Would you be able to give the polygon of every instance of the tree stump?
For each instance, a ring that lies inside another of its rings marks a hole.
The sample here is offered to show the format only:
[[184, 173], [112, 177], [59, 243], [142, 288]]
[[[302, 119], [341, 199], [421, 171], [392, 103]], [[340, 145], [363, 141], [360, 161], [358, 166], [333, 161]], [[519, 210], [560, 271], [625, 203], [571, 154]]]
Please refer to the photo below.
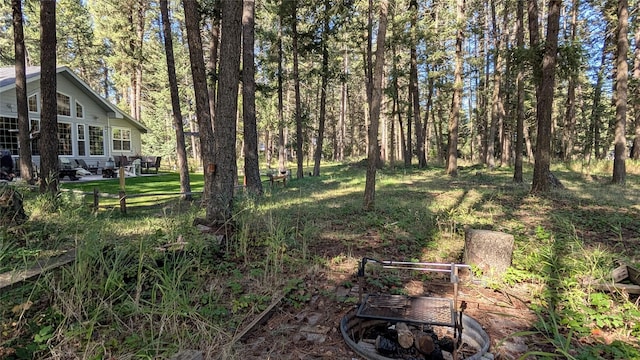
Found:
[[514, 245], [514, 238], [512, 235], [500, 232], [487, 230], [468, 229], [465, 233], [465, 244], [463, 258], [464, 263], [476, 266], [482, 270], [485, 275], [494, 276], [499, 276], [503, 274], [511, 264]]
[[26, 221], [27, 217], [24, 211], [23, 204], [23, 196], [13, 188], [5, 184], [0, 184], [0, 224], [4, 226], [20, 225]]

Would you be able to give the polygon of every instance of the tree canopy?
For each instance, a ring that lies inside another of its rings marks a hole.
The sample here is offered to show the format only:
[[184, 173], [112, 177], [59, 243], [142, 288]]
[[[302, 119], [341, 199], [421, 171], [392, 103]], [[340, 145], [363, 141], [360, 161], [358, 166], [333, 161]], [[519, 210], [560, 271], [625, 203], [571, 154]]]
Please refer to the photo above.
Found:
[[[551, 160], [603, 159], [616, 156], [619, 162], [631, 155], [640, 156], [630, 148], [640, 133], [637, 83], [638, 63], [638, 11], [629, 12], [628, 26], [619, 26], [619, 7], [637, 8], [637, 1], [564, 1], [556, 3], [560, 10], [552, 104], [543, 106], [551, 111], [550, 130], [539, 133], [537, 116], [544, 58], [552, 45], [547, 38], [549, 9], [541, 2], [524, 2], [523, 20], [518, 26], [517, 8], [523, 1], [467, 0], [462, 13], [454, 2], [438, 0], [397, 0], [390, 3], [378, 137], [380, 161], [392, 164], [452, 163], [453, 159], [462, 159], [488, 166], [512, 166], [519, 158], [532, 164], [539, 144], [549, 143], [548, 154]], [[254, 53], [255, 69], [255, 118], [261, 167], [271, 168], [279, 154], [281, 164], [297, 163], [298, 177], [309, 173], [320, 175], [319, 161], [367, 158], [371, 139], [366, 135], [370, 125], [370, 96], [371, 52], [379, 31], [379, 1], [359, 0], [292, 1], [256, 0]], [[56, 37], [57, 64], [69, 66], [96, 91], [125, 110], [151, 130], [144, 138], [142, 152], [159, 154], [174, 164], [177, 160], [159, 2], [137, 0], [61, 0], [57, 2]], [[185, 132], [197, 131], [195, 99], [182, 2], [169, 1], [178, 93]], [[197, 7], [208, 82], [211, 87], [218, 79], [218, 60], [229, 55], [219, 50], [220, 1], [200, 0]], [[41, 65], [39, 1], [23, 1], [26, 65]], [[629, 89], [625, 102], [615, 105], [621, 94], [615, 92], [622, 53], [627, 54]], [[12, 35], [0, 38], [0, 65], [15, 65]], [[0, 1], [0, 32], [12, 34], [10, 1]], [[192, 165], [199, 163], [199, 141], [188, 137], [185, 145]], [[244, 132], [234, 133], [238, 158], [243, 158]], [[628, 126], [616, 131], [616, 116], [626, 118]], [[619, 49], [621, 30], [629, 40], [626, 49]], [[209, 94], [214, 105], [216, 96], [213, 90]], [[629, 111], [621, 112], [621, 105], [629, 106]], [[451, 126], [452, 112], [458, 121]]]

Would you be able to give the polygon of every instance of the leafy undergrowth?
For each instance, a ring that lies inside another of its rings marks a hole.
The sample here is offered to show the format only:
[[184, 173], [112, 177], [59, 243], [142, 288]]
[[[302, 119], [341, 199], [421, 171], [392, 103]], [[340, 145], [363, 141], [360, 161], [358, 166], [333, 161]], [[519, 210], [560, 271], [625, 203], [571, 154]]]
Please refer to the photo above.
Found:
[[[512, 266], [503, 278], [474, 291], [488, 298], [517, 291], [522, 304], [535, 316], [522, 328], [491, 332], [493, 351], [499, 355], [503, 345], [513, 338], [524, 338], [529, 345], [516, 355], [578, 359], [639, 359], [640, 314], [637, 297], [618, 292], [600, 292], [588, 284], [609, 279], [611, 271], [621, 263], [638, 266], [640, 262], [640, 175], [630, 170], [625, 188], [597, 180], [610, 175], [564, 165], [553, 170], [566, 187], [544, 196], [531, 196], [526, 185], [512, 184], [512, 169], [486, 170], [479, 166], [461, 167], [457, 179], [445, 176], [442, 168], [381, 170], [377, 176], [376, 211], [363, 212], [364, 170], [357, 164], [323, 166], [323, 176], [289, 181], [286, 187], [265, 188], [265, 196], [259, 200], [239, 194], [234, 213], [235, 233], [226, 240], [193, 227], [194, 219], [202, 215], [199, 203], [166, 202], [158, 206], [131, 207], [126, 216], [113, 209], [92, 213], [83, 199], [64, 194], [54, 200], [25, 191], [25, 208], [31, 219], [19, 227], [0, 230], [0, 271], [22, 269], [38, 260], [76, 248], [76, 262], [0, 291], [0, 358], [167, 358], [181, 349], [198, 349], [211, 358], [266, 358], [264, 354], [254, 355], [237, 335], [279, 296], [285, 294], [272, 321], [280, 323], [251, 331], [268, 337], [264, 351], [273, 358], [293, 358], [294, 348], [305, 347], [305, 353], [340, 358], [349, 351], [333, 331], [334, 343], [326, 344], [339, 348], [329, 355], [309, 344], [287, 342], [293, 331], [288, 323], [298, 314], [322, 308], [329, 324], [335, 327], [357, 298], [336, 293], [336, 289], [357, 289], [356, 268], [361, 257], [436, 262], [461, 262], [465, 228], [491, 229], [513, 234], [517, 242]], [[385, 276], [367, 283], [368, 289], [404, 294], [417, 284], [415, 278]]]

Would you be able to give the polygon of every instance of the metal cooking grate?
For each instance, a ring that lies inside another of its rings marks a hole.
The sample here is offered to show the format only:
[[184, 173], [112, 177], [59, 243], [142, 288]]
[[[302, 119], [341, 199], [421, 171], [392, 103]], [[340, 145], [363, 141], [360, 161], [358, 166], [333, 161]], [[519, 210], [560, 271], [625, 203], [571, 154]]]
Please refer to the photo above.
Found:
[[358, 309], [356, 316], [366, 318], [379, 319], [393, 321], [409, 322], [433, 325], [448, 326], [452, 327], [455, 326], [455, 313], [452, 299], [427, 297], [410, 297], [398, 295], [369, 294], [364, 300]]

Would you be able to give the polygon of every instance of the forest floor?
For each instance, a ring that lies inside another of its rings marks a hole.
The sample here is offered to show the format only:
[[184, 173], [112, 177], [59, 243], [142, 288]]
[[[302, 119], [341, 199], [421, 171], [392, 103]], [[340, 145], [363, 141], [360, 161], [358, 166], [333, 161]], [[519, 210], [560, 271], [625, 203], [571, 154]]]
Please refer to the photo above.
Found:
[[[269, 315], [264, 322], [253, 329], [236, 348], [241, 358], [254, 359], [298, 359], [302, 360], [321, 359], [360, 359], [364, 358], [347, 345], [340, 330], [340, 323], [342, 318], [356, 310], [359, 297], [359, 283], [357, 275], [358, 262], [345, 259], [345, 261], [334, 265], [330, 272], [314, 266], [306, 273], [304, 291], [311, 293], [308, 302], [292, 304], [284, 302]], [[529, 306], [531, 302], [529, 286], [515, 286], [508, 291], [491, 289], [463, 280], [458, 292], [458, 300], [467, 304], [464, 313], [479, 322], [491, 339], [491, 347], [489, 351], [498, 359], [515, 359], [529, 351], [542, 348], [540, 344], [531, 344], [532, 338], [518, 337], [519, 332], [530, 331], [537, 318]], [[406, 279], [404, 286], [410, 296], [426, 296], [453, 299], [453, 287], [440, 281], [426, 282], [416, 279]], [[313, 250], [329, 256], [349, 251], [328, 243], [324, 246], [316, 245]], [[351, 249], [352, 253], [360, 253], [363, 257], [368, 255], [367, 248]], [[368, 294], [365, 286], [364, 295]], [[392, 260], [394, 254], [389, 254]]]

